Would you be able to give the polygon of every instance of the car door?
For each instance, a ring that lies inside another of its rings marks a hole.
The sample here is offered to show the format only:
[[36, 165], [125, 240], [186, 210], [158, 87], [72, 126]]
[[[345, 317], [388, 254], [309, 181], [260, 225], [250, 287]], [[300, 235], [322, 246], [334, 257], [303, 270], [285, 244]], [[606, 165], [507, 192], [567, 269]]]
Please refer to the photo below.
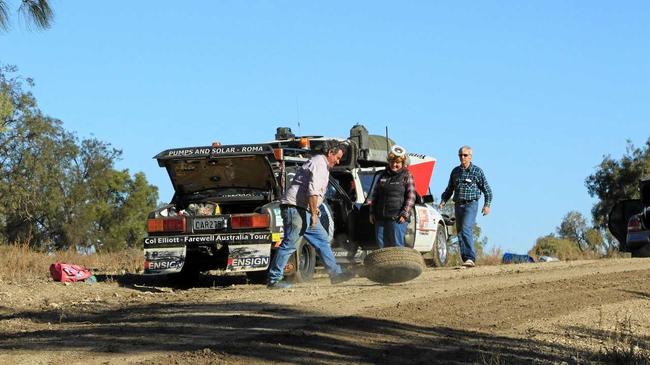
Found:
[[353, 175], [357, 186], [357, 190], [362, 193], [357, 195], [357, 200], [352, 214], [355, 224], [355, 229], [353, 233], [353, 238], [361, 246], [365, 248], [376, 248], [376, 242], [374, 225], [369, 222], [371, 200], [372, 198], [371, 193], [374, 186], [379, 177], [379, 175], [384, 169], [384, 167], [373, 167], [369, 168], [358, 168], [353, 171]]

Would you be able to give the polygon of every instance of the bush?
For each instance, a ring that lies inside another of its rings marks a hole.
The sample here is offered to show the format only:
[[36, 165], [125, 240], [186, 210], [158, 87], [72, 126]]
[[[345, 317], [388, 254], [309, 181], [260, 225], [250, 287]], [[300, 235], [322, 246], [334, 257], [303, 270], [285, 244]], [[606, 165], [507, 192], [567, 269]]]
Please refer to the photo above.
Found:
[[579, 249], [575, 241], [556, 237], [553, 234], [538, 238], [535, 245], [528, 254], [535, 257], [546, 256], [551, 256], [556, 257], [562, 260], [572, 260], [584, 258], [583, 254]]
[[498, 265], [502, 263], [503, 250], [499, 247], [493, 247], [487, 252], [481, 252], [477, 257], [477, 264], [482, 265], [480, 266]]

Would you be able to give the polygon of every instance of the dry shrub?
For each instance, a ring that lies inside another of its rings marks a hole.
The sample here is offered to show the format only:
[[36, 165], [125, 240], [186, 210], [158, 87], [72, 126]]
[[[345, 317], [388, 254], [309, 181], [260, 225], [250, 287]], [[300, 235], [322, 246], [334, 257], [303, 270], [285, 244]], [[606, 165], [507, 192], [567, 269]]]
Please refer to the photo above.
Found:
[[[503, 250], [499, 247], [492, 247], [487, 253], [482, 250], [477, 250], [477, 256], [476, 261], [477, 265], [483, 266], [500, 265], [502, 262]], [[447, 266], [458, 266], [462, 264], [462, 259], [460, 255], [458, 245], [453, 245], [448, 252], [448, 262]]]
[[639, 336], [635, 335], [631, 318], [629, 315], [622, 320], [617, 321], [615, 328], [610, 337], [601, 349], [599, 361], [609, 364], [632, 365], [650, 365], [650, 349], [645, 341]]
[[0, 281], [19, 282], [23, 282], [46, 277], [48, 267], [51, 262], [51, 258], [44, 254], [33, 252], [26, 243], [18, 245], [0, 245], [0, 258], [2, 258], [0, 265]]
[[483, 266], [494, 265], [498, 265], [502, 263], [503, 250], [499, 247], [493, 247], [487, 252], [482, 252], [482, 254], [477, 257], [477, 264]]
[[538, 238], [535, 245], [528, 254], [534, 257], [547, 256], [557, 257], [562, 260], [576, 260], [584, 258], [582, 253], [575, 242], [570, 240], [559, 238], [552, 235]]
[[0, 244], [0, 281], [16, 283], [47, 279], [50, 275], [49, 268], [52, 263], [59, 262], [84, 266], [90, 269], [96, 274], [113, 274], [138, 273], [142, 271], [144, 258], [141, 249], [129, 249], [114, 253], [100, 253], [88, 255], [79, 254], [73, 250], [59, 251], [50, 254], [33, 251], [27, 244], [6, 245]]
[[142, 272], [144, 259], [142, 250], [138, 249], [127, 249], [119, 252], [104, 253], [100, 253], [88, 255], [79, 254], [73, 250], [61, 251], [57, 251], [53, 256], [55, 261], [67, 263], [71, 263], [84, 266], [94, 271], [107, 274], [132, 273]]

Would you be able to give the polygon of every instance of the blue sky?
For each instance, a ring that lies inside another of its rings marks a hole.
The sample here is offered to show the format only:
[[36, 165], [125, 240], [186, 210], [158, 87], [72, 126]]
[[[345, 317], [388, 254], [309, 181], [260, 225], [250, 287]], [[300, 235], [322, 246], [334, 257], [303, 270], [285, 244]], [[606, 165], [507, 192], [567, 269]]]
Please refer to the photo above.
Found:
[[531, 248], [537, 237], [553, 232], [567, 212], [574, 209], [589, 217], [593, 199], [589, 197], [583, 182], [607, 153], [618, 159], [624, 153], [627, 139], [640, 146], [650, 135], [650, 3], [645, 1], [606, 2], [598, 1], [420, 1], [398, 2], [374, 1], [122, 1], [108, 2], [51, 0], [57, 18], [51, 30], [41, 32], [31, 31], [14, 15], [11, 32], [0, 34], [0, 63], [18, 65], [21, 74], [36, 79], [33, 91], [45, 113], [62, 120], [65, 128], [82, 137], [94, 136], [124, 151], [118, 167], [145, 173], [151, 183], [160, 187], [160, 200], [169, 200], [172, 194], [166, 174], [151, 157], [166, 148], [209, 144], [216, 139], [227, 145], [271, 140], [277, 126], [287, 126], [302, 134], [346, 136], [354, 123], [364, 123], [372, 133], [383, 134], [386, 125], [391, 136], [410, 151], [432, 155], [439, 159], [430, 188], [439, 197], [457, 160], [457, 148], [466, 143], [474, 148], [474, 163], [483, 168], [495, 194], [491, 215], [477, 219], [491, 245], [522, 254]]

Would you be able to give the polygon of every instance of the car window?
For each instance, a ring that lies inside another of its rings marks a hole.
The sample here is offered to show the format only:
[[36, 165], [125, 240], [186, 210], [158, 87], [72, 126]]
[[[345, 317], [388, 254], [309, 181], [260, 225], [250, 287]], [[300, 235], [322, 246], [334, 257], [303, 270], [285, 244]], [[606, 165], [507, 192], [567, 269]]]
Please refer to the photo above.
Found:
[[365, 197], [368, 197], [370, 193], [371, 189], [374, 184], [375, 181], [379, 176], [380, 175], [373, 171], [360, 171], [358, 175], [361, 182], [362, 187], [364, 194]]
[[340, 194], [336, 189], [332, 183], [330, 183], [332, 182], [328, 183], [327, 189], [325, 195], [326, 198], [329, 199], [338, 199], [340, 198]]

